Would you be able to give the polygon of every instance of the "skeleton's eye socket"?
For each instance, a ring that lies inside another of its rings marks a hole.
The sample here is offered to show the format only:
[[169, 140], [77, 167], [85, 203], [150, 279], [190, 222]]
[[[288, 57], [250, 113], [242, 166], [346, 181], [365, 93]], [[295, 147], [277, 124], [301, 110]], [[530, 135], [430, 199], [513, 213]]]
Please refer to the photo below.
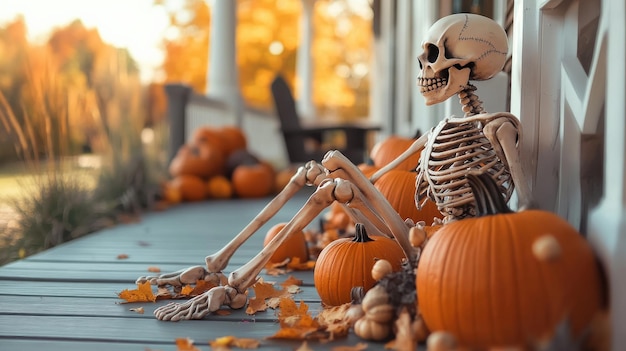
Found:
[[427, 51], [428, 55], [427, 58], [430, 63], [435, 63], [439, 55], [439, 50], [437, 46], [433, 44], [429, 44], [428, 47]]

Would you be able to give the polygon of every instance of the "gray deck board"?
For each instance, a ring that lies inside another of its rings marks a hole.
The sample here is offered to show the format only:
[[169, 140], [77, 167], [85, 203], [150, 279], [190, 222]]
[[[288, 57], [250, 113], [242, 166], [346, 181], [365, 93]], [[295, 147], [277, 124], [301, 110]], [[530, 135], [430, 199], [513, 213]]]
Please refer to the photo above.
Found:
[[[251, 200], [238, 200], [207, 202], [177, 206], [166, 211], [144, 214], [140, 221], [108, 228], [0, 268], [0, 350], [49, 351], [88, 350], [92, 351], [129, 350], [175, 350], [175, 338], [192, 338], [199, 349], [209, 351], [208, 341], [226, 335], [261, 339], [261, 350], [292, 350], [300, 346], [301, 341], [278, 341], [266, 339], [279, 329], [273, 309], [248, 316], [244, 310], [232, 310], [228, 316], [210, 315], [199, 321], [163, 322], [155, 319], [152, 311], [172, 300], [142, 303], [125, 304], [116, 296], [121, 290], [135, 288], [134, 281], [140, 275], [155, 275], [147, 271], [150, 266], [159, 267], [163, 273], [203, 264], [205, 256], [216, 251], [229, 241], [269, 202], [269, 198]], [[298, 194], [268, 223], [259, 230], [233, 257], [225, 271], [227, 273], [247, 262], [260, 250], [265, 232], [276, 223], [290, 220], [312, 191], [304, 190]], [[302, 292], [293, 296], [295, 300], [307, 302], [312, 313], [316, 313], [322, 308], [313, 284], [313, 271], [300, 271], [278, 276], [261, 275], [266, 281], [281, 282], [291, 275], [303, 280]], [[349, 337], [326, 344], [316, 343], [308, 344], [315, 349], [328, 350], [335, 345], [354, 345], [362, 341], [352, 333]], [[129, 309], [142, 306], [146, 313], [139, 314]], [[383, 344], [369, 343], [371, 349], [381, 349]], [[118, 259], [119, 253], [128, 255], [128, 259]]]

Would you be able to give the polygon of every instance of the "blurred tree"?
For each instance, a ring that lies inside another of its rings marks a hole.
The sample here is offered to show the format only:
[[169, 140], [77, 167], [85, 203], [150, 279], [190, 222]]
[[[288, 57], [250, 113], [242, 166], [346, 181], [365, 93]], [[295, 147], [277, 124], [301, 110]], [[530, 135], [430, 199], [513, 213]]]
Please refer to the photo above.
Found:
[[196, 91], [201, 92], [205, 91], [208, 56], [210, 17], [208, 6], [206, 0], [184, 0], [181, 7], [169, 8], [167, 0], [155, 0], [155, 4], [163, 7], [168, 13], [170, 21], [170, 26], [164, 39], [163, 44], [165, 55], [163, 66], [166, 82], [184, 82], [191, 85]]
[[[369, 66], [372, 37], [371, 30], [371, 9], [366, 0], [317, 0], [315, 4], [314, 25], [315, 34], [313, 46], [314, 62], [314, 102], [321, 113], [329, 113], [344, 119], [367, 115], [369, 100]], [[299, 25], [302, 8], [300, 0], [238, 0], [237, 59], [241, 91], [245, 102], [250, 106], [268, 109], [273, 106], [269, 86], [277, 73], [283, 74], [292, 87], [295, 77], [297, 47], [299, 43]], [[171, 24], [168, 37], [164, 39], [165, 59], [163, 69], [166, 82], [184, 82], [191, 85], [198, 93], [205, 93], [210, 24], [210, 11], [205, 0], [185, 0], [181, 8], [176, 7], [173, 0], [155, 0], [155, 4], [163, 7], [169, 14]]]
[[[22, 157], [37, 158], [42, 155], [54, 157], [80, 152], [85, 144], [89, 144], [105, 135], [107, 140], [111, 138], [109, 131], [112, 127], [119, 127], [122, 118], [140, 124], [145, 122], [145, 106], [141, 100], [143, 96], [137, 65], [126, 49], [118, 49], [102, 41], [97, 30], [86, 28], [78, 19], [65, 26], [54, 30], [44, 45], [34, 45], [28, 42], [26, 36], [26, 27], [21, 17], [0, 28], [0, 92], [6, 98], [9, 111], [0, 111], [14, 120], [12, 129], [21, 128], [29, 143], [15, 140], [16, 131], [3, 128], [6, 133], [0, 133], [0, 142], [6, 141], [20, 147]], [[1, 160], [9, 156], [0, 153]]]

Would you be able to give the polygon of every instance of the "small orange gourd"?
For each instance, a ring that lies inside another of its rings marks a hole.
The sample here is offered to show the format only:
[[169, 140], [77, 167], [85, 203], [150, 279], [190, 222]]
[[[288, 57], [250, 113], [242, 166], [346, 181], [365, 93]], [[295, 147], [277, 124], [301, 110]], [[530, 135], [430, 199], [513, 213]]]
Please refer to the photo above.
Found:
[[[309, 254], [305, 235], [303, 231], [298, 231], [293, 233], [288, 237], [285, 240], [278, 248], [270, 258], [269, 262], [274, 263], [279, 263], [289, 259], [298, 258], [303, 263], [309, 261]], [[269, 229], [264, 239], [264, 247], [285, 227], [287, 223], [278, 223]]]
[[[540, 210], [528, 210], [513, 212], [508, 208], [493, 179], [487, 174], [476, 175], [468, 174], [467, 178], [475, 197], [479, 217], [463, 219], [443, 225], [429, 240], [421, 256], [417, 272], [416, 284], [420, 311], [428, 328], [433, 331], [445, 331], [453, 333], [462, 345], [480, 349], [502, 346], [524, 345], [529, 341], [551, 335], [557, 325], [567, 318], [574, 336], [578, 336], [589, 324], [603, 302], [600, 271], [593, 252], [586, 240], [567, 222], [555, 214]], [[547, 234], [553, 236], [562, 250], [557, 259], [545, 261], [537, 258], [533, 252], [533, 243]]]
[[355, 227], [356, 232], [354, 238], [343, 238], [334, 241], [324, 248], [318, 257], [314, 271], [314, 284], [323, 304], [331, 306], [337, 306], [351, 301], [351, 291], [353, 287], [362, 287], [366, 291], [373, 287], [376, 282], [371, 274], [372, 268], [377, 259], [384, 259], [390, 262], [394, 271], [400, 271], [404, 253], [396, 241], [390, 238], [381, 236], [369, 237], [363, 224], [357, 223]]

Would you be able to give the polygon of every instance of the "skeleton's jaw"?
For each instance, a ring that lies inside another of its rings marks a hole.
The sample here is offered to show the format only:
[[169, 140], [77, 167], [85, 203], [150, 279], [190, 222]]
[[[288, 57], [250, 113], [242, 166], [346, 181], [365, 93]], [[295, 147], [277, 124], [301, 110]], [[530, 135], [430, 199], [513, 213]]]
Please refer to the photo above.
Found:
[[420, 88], [420, 92], [424, 96], [426, 105], [429, 106], [442, 102], [455, 95], [465, 88], [468, 84], [471, 71], [469, 67], [459, 69], [453, 66], [444, 71], [437, 72], [430, 77], [428, 74], [418, 77], [417, 84]]

